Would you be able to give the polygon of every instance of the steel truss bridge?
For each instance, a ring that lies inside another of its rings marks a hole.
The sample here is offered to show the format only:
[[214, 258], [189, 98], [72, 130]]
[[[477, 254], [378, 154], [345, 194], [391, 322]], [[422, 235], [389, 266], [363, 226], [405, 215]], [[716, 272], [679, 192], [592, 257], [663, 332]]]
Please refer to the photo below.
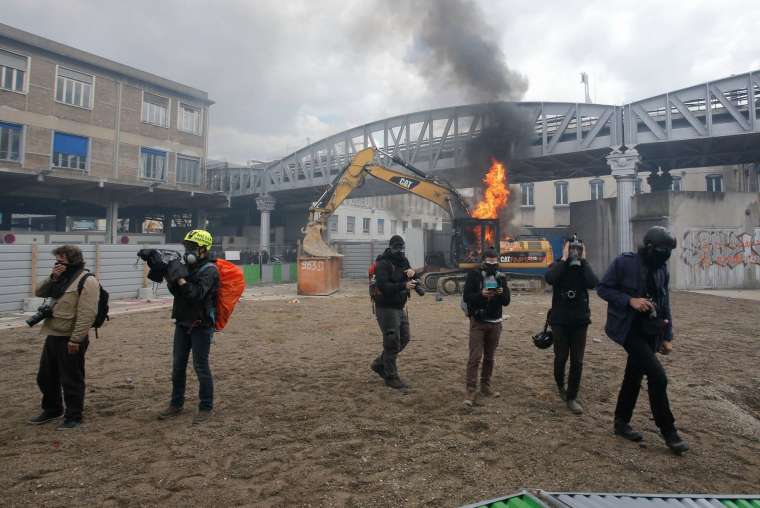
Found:
[[[622, 146], [636, 148], [641, 155], [643, 167], [671, 169], [760, 161], [760, 70], [697, 85], [620, 106], [582, 103], [532, 102], [511, 103], [534, 125], [532, 139], [525, 153], [510, 163], [510, 181], [514, 183], [607, 174], [611, 172], [604, 157]], [[210, 189], [227, 193], [231, 198], [271, 194], [290, 202], [308, 202], [341, 171], [357, 151], [370, 146], [381, 148], [410, 162], [422, 170], [444, 176], [459, 186], [475, 185], [486, 168], [470, 169], [466, 156], [467, 143], [493, 122], [494, 104], [476, 104], [423, 111], [391, 117], [353, 128], [318, 141], [272, 163], [250, 167], [208, 167], [207, 176]]]

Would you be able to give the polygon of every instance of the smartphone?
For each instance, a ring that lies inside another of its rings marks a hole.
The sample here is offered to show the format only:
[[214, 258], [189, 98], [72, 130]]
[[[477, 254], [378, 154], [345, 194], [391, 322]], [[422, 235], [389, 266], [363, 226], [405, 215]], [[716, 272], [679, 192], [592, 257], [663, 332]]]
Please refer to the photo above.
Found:
[[496, 280], [486, 280], [484, 285], [485, 289], [493, 290], [498, 288], [498, 284]]

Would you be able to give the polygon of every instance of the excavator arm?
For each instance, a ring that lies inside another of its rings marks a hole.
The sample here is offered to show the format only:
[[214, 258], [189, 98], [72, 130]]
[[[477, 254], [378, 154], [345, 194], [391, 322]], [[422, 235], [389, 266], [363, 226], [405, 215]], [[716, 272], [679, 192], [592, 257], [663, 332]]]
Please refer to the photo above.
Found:
[[470, 218], [470, 213], [465, 201], [452, 186], [431, 177], [396, 157], [392, 157], [393, 161], [398, 163], [411, 171], [413, 175], [401, 172], [373, 163], [377, 149], [367, 148], [356, 154], [349, 165], [335, 180], [309, 210], [309, 220], [304, 232], [303, 251], [311, 256], [328, 257], [340, 255], [328, 246], [323, 237], [330, 216], [352, 191], [362, 185], [366, 174], [437, 204], [451, 215], [452, 219]]

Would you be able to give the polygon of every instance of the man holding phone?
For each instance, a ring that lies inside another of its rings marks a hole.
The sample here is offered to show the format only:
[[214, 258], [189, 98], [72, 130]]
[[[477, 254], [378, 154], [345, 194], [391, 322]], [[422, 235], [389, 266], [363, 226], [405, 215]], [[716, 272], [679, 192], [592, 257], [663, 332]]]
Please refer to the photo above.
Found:
[[465, 407], [472, 407], [478, 394], [477, 387], [478, 371], [482, 358], [482, 367], [480, 379], [480, 394], [487, 397], [500, 395], [492, 389], [491, 381], [494, 365], [494, 357], [502, 329], [502, 308], [510, 304], [510, 292], [505, 275], [498, 270], [499, 257], [495, 249], [489, 247], [484, 253], [482, 264], [479, 268], [468, 273], [462, 297], [467, 305], [470, 321], [469, 346], [469, 356], [466, 372], [466, 397], [464, 403]]

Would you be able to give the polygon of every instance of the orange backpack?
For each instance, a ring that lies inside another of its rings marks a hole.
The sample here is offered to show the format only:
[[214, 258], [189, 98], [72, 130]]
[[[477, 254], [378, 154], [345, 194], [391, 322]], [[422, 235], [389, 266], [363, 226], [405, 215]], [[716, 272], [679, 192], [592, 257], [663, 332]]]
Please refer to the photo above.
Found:
[[236, 305], [240, 299], [246, 287], [243, 271], [236, 265], [228, 261], [222, 259], [218, 259], [213, 263], [208, 263], [203, 266], [215, 266], [219, 274], [219, 287], [217, 295], [217, 302], [215, 314], [215, 330], [220, 331], [224, 329]]

